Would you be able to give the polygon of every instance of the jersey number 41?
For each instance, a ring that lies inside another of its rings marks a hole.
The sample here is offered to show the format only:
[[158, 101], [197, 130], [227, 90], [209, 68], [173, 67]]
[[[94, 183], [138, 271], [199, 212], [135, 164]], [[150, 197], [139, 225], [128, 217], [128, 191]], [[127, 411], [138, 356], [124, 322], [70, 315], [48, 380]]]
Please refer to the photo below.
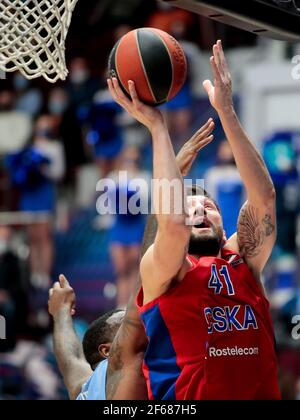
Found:
[[231, 296], [235, 294], [234, 288], [228, 271], [228, 267], [224, 264], [219, 270], [216, 265], [217, 264], [212, 264], [211, 271], [211, 276], [208, 284], [208, 288], [213, 289], [215, 294], [220, 294], [224, 286], [227, 288], [227, 293]]

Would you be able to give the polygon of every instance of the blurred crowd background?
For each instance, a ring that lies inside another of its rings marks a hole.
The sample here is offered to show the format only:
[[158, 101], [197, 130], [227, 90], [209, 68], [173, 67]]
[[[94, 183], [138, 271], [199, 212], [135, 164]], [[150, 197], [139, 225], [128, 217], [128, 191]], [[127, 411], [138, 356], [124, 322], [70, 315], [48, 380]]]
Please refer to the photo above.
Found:
[[[61, 272], [67, 276], [77, 294], [76, 330], [82, 337], [88, 324], [102, 313], [117, 306], [125, 306], [137, 276], [139, 255], [145, 222], [145, 216], [101, 216], [95, 211], [99, 194], [96, 190], [97, 181], [104, 177], [118, 178], [118, 170], [127, 171], [129, 179], [137, 177], [150, 181], [152, 152], [149, 133], [114, 104], [106, 88], [107, 58], [115, 42], [130, 29], [145, 26], [157, 27], [174, 35], [183, 44], [189, 63], [189, 74], [185, 86], [175, 99], [163, 107], [176, 151], [212, 115], [216, 120], [215, 141], [200, 153], [189, 177], [205, 179], [206, 188], [218, 199], [228, 236], [235, 230], [238, 212], [244, 199], [243, 187], [219, 121], [212, 109], [202, 88], [202, 81], [210, 76], [209, 61], [211, 45], [219, 38], [223, 40], [234, 81], [235, 103], [242, 120], [258, 124], [253, 113], [259, 106], [245, 107], [248, 98], [243, 87], [248, 75], [253, 83], [268, 84], [276, 69], [288, 63], [292, 71], [291, 58], [300, 51], [300, 45], [267, 40], [152, 0], [103, 0], [91, 2], [80, 1], [75, 11], [67, 45], [67, 59], [70, 73], [67, 82], [51, 85], [41, 79], [29, 82], [18, 73], [8, 74], [6, 80], [0, 80], [0, 314], [5, 316], [7, 323], [7, 340], [0, 340], [0, 399], [66, 399], [67, 395], [57, 369], [51, 343], [51, 323], [47, 311], [48, 289]], [[300, 80], [294, 105], [288, 101], [275, 106], [276, 98], [268, 104], [272, 116], [267, 129], [258, 132], [254, 140], [263, 154], [274, 181], [277, 192], [278, 236], [277, 243], [264, 275], [265, 286], [269, 294], [275, 327], [283, 395], [286, 399], [300, 399], [300, 340], [294, 340], [291, 335], [293, 315], [300, 313], [299, 254], [300, 240], [299, 219], [300, 119], [296, 117], [300, 102]], [[264, 78], [250, 76], [257, 66], [266, 73]], [[292, 89], [283, 82], [279, 93], [286, 96]], [[130, 192], [124, 182], [119, 182], [120, 195]], [[282, 112], [287, 116], [282, 122]]]

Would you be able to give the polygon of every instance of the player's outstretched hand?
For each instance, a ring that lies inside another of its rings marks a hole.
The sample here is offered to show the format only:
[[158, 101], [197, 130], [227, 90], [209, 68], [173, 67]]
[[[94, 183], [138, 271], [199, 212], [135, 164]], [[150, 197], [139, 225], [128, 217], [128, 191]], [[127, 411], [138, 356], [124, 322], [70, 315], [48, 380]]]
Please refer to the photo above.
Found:
[[187, 176], [200, 150], [206, 146], [213, 140], [214, 136], [211, 134], [215, 127], [215, 123], [211, 117], [193, 136], [192, 138], [185, 143], [179, 152], [176, 158], [177, 163], [180, 170], [183, 176]]
[[213, 55], [210, 59], [211, 66], [214, 77], [214, 84], [209, 80], [205, 80], [203, 83], [204, 88], [208, 94], [211, 104], [216, 110], [218, 113], [227, 111], [233, 109], [232, 88], [232, 84], [231, 77], [226, 60], [222, 45], [222, 43], [219, 39], [213, 47]]
[[151, 131], [158, 125], [164, 124], [164, 119], [162, 113], [157, 109], [153, 107], [147, 105], [140, 101], [133, 81], [128, 81], [128, 85], [131, 98], [131, 100], [124, 94], [118, 82], [117, 78], [113, 78], [107, 80], [109, 90], [114, 100], [121, 106], [133, 117], [138, 121], [144, 125]]
[[68, 311], [71, 316], [75, 315], [76, 297], [75, 292], [64, 275], [60, 275], [58, 283], [57, 281], [49, 291], [49, 296], [48, 307], [50, 315], [52, 315], [54, 319], [63, 311]]

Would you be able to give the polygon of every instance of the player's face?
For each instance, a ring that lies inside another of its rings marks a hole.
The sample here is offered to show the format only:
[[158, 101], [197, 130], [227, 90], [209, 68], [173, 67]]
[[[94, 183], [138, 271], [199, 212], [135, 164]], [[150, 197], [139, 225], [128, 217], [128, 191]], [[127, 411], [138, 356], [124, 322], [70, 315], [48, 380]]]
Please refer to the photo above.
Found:
[[222, 217], [214, 202], [209, 198], [202, 196], [189, 196], [187, 199], [189, 215], [189, 223], [192, 227], [189, 251], [191, 254], [202, 255], [218, 255], [224, 236]]

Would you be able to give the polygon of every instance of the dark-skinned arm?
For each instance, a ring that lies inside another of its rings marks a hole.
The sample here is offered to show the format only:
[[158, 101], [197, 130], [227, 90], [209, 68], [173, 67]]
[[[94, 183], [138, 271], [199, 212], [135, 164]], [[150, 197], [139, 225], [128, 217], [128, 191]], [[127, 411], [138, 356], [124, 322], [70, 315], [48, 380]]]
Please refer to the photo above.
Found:
[[[107, 400], [147, 400], [147, 392], [145, 380], [142, 370], [142, 364], [148, 341], [137, 309], [136, 302], [137, 294], [141, 286], [140, 278], [136, 286], [136, 290], [129, 301], [124, 319], [110, 349], [109, 361], [107, 374], [106, 393]], [[148, 249], [153, 244], [157, 230], [157, 224], [155, 215], [149, 215], [144, 235], [141, 255], [143, 256]]]
[[75, 299], [75, 293], [64, 276], [60, 276], [60, 283], [55, 283], [49, 294], [49, 313], [53, 316], [54, 324], [54, 331], [53, 335], [54, 351], [59, 368], [62, 375], [71, 400], [75, 400], [78, 396], [84, 383], [89, 379], [93, 372], [90, 366], [87, 362], [83, 353], [82, 344], [77, 335], [74, 329], [72, 315], [74, 313]]

